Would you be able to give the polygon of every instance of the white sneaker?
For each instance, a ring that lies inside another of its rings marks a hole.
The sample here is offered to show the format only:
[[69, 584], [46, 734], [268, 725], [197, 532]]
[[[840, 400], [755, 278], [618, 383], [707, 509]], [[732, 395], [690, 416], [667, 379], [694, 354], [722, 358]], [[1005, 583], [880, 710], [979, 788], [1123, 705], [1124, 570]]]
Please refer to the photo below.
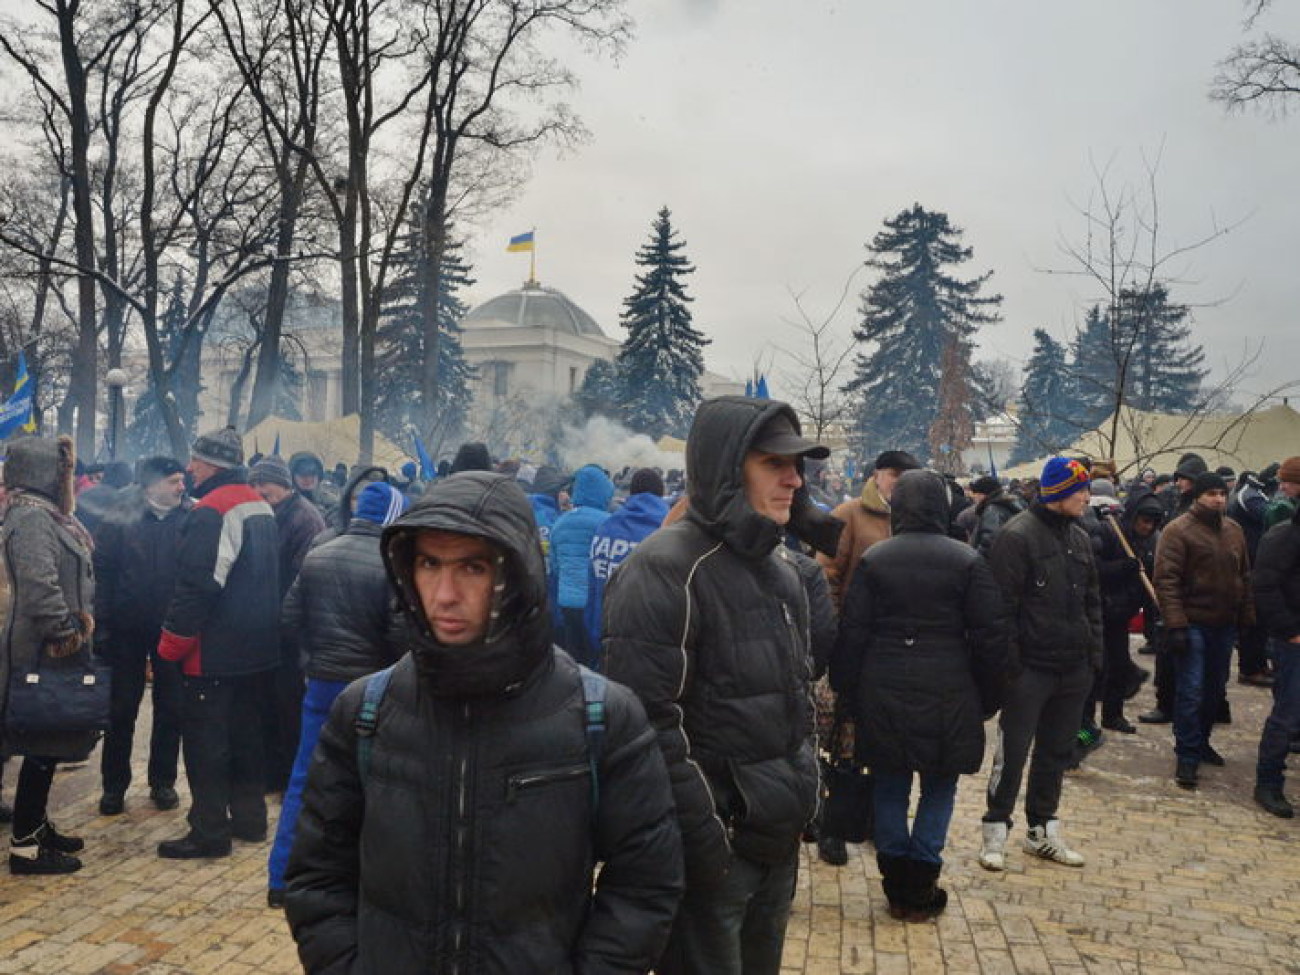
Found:
[[1052, 818], [1043, 827], [1030, 827], [1024, 843], [1025, 851], [1041, 858], [1072, 867], [1082, 867], [1085, 862], [1084, 856], [1069, 848], [1062, 834], [1060, 821]]
[[1005, 847], [1008, 837], [1008, 824], [1001, 822], [982, 822], [982, 828], [983, 844], [978, 859], [979, 864], [984, 868], [991, 871], [1005, 871]]

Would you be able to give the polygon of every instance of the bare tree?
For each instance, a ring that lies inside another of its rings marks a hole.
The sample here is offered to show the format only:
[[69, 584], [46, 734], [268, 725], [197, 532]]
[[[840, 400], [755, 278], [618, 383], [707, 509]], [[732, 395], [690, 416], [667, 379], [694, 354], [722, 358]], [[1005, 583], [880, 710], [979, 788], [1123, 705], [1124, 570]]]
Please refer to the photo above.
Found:
[[864, 265], [858, 264], [847, 277], [834, 304], [824, 316], [815, 319], [805, 306], [803, 293], [788, 289], [798, 319], [783, 319], [784, 323], [798, 332], [799, 344], [778, 346], [786, 362], [791, 364], [782, 370], [784, 386], [791, 391], [789, 397], [791, 404], [807, 424], [814, 440], [821, 440], [829, 429], [841, 425], [851, 412], [852, 402], [842, 391], [844, 383], [843, 372], [854, 350], [853, 342], [837, 334], [836, 322]]
[[[1296, 96], [1300, 94], [1300, 46], [1269, 32], [1261, 37], [1249, 40], [1235, 46], [1219, 64], [1211, 86], [1210, 98], [1223, 103], [1230, 111], [1254, 108], [1280, 116], [1286, 114]], [[1252, 29], [1272, 4], [1272, 0], [1248, 0], [1245, 29]]]

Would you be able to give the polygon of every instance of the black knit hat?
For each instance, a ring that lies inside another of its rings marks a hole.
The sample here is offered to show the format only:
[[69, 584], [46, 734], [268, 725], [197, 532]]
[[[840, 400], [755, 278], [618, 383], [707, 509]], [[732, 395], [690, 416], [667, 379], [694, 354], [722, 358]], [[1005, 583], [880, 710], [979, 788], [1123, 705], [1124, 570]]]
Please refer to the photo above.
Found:
[[195, 441], [191, 449], [191, 456], [218, 468], [233, 468], [243, 463], [244, 456], [241, 438], [233, 426], [226, 427], [200, 435]]
[[994, 494], [1000, 489], [1001, 485], [999, 480], [991, 475], [985, 475], [971, 481], [968, 486], [968, 490], [974, 493], [986, 495]]
[[490, 471], [493, 469], [490, 455], [487, 446], [480, 442], [467, 442], [460, 446], [451, 465], [451, 474], [474, 470]]
[[1191, 493], [1194, 500], [1209, 491], [1216, 490], [1227, 492], [1228, 486], [1226, 480], [1221, 476], [1212, 472], [1205, 472], [1196, 476]]
[[184, 467], [173, 458], [166, 456], [153, 456], [140, 460], [137, 465], [136, 480], [142, 487], [148, 487], [162, 480], [175, 474], [184, 473]]

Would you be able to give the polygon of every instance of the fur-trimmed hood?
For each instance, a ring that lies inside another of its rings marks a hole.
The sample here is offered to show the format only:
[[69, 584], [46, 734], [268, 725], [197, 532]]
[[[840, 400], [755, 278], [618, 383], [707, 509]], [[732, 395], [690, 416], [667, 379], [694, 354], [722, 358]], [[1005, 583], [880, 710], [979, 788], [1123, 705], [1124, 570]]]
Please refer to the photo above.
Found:
[[72, 515], [75, 505], [74, 481], [75, 465], [75, 453], [72, 438], [62, 435], [55, 439], [36, 437], [24, 438], [11, 443], [8, 447], [4, 468], [4, 482], [6, 489], [29, 491], [40, 495], [54, 503], [63, 514]]

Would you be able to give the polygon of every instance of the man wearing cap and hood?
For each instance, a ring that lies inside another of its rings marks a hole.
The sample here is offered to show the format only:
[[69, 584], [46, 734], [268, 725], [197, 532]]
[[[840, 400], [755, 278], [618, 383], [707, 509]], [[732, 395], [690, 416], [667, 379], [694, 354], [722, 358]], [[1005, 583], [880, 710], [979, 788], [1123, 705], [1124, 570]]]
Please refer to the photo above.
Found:
[[1224, 697], [1238, 628], [1255, 623], [1250, 577], [1250, 564], [1244, 534], [1239, 525], [1225, 517], [1228, 498], [1227, 483], [1217, 474], [1205, 472], [1194, 480], [1190, 510], [1172, 521], [1162, 533], [1156, 551], [1154, 584], [1165, 629], [1166, 648], [1175, 662], [1174, 738], [1176, 759], [1175, 780], [1180, 787], [1192, 789], [1198, 786], [1200, 764], [1223, 766], [1224, 760], [1210, 744], [1210, 735]]
[[184, 469], [173, 457], [157, 456], [140, 460], [137, 470], [138, 487], [124, 490], [117, 503], [105, 516], [95, 536], [94, 566], [98, 582], [95, 595], [96, 653], [108, 661], [112, 670], [110, 726], [106, 735], [102, 759], [102, 794], [99, 805], [100, 815], [118, 815], [125, 810], [125, 794], [132, 778], [131, 761], [135, 725], [146, 684], [146, 667], [152, 668], [152, 726], [149, 752], [148, 781], [150, 800], [161, 810], [174, 809], [180, 803], [175, 789], [181, 737], [181, 674], [176, 664], [158, 657], [157, 650], [164, 615], [176, 580], [179, 535], [192, 505], [185, 497]]
[[658, 973], [777, 974], [797, 872], [801, 833], [816, 811], [819, 784], [810, 695], [809, 605], [800, 574], [782, 540], [787, 527], [796, 532], [819, 513], [802, 488], [802, 458], [829, 456], [828, 448], [801, 437], [795, 412], [782, 402], [730, 396], [705, 401], [697, 411], [687, 442], [689, 509], [683, 518], [643, 540], [612, 577], [605, 595], [604, 644], [606, 673], [637, 691], [656, 729], [672, 780], [686, 858], [687, 891]]
[[181, 663], [183, 692], [183, 755], [192, 798], [187, 836], [158, 844], [158, 855], [173, 860], [229, 856], [232, 837], [248, 842], [264, 842], [267, 828], [262, 737], [258, 711], [259, 689], [279, 664], [279, 612], [278, 549], [275, 521], [271, 508], [248, 483], [241, 440], [233, 426], [200, 435], [193, 444], [189, 466], [196, 503], [181, 533], [175, 588], [165, 618], [157, 652], [165, 659]]
[[979, 863], [987, 870], [1004, 871], [1006, 844], [1027, 760], [1033, 750], [1024, 805], [1028, 829], [1023, 849], [1031, 855], [1068, 866], [1081, 867], [1085, 859], [1067, 844], [1057, 815], [1064, 773], [1072, 757], [1083, 706], [1102, 663], [1102, 621], [1099, 579], [1088, 534], [1079, 522], [1090, 500], [1088, 471], [1078, 460], [1055, 456], [1046, 463], [1040, 480], [1038, 501], [1008, 522], [994, 540], [987, 559], [1006, 602], [1010, 623], [1009, 677], [988, 786]]
[[285, 908], [304, 969], [310, 972], [389, 972], [460, 971], [480, 973], [648, 972], [663, 947], [682, 887], [681, 849], [667, 773], [642, 707], [627, 689], [607, 681], [597, 737], [583, 674], [569, 656], [551, 646], [545, 570], [530, 505], [515, 479], [491, 472], [467, 472], [440, 479], [382, 537], [383, 558], [404, 614], [397, 646], [408, 651], [393, 667], [380, 700], [370, 699], [363, 736], [358, 724], [377, 675], [352, 684], [334, 703], [312, 760], [286, 877]]
[[1288, 458], [1278, 466], [1277, 475], [1278, 486], [1276, 494], [1265, 510], [1264, 521], [1266, 530], [1278, 524], [1283, 524], [1291, 520], [1297, 508], [1297, 500], [1300, 496], [1300, 455]]
[[974, 508], [975, 525], [970, 537], [970, 544], [982, 555], [986, 556], [996, 535], [1011, 518], [1025, 509], [1025, 504], [1017, 497], [1006, 492], [997, 478], [991, 475], [985, 475], [972, 481], [966, 489], [977, 502]]

